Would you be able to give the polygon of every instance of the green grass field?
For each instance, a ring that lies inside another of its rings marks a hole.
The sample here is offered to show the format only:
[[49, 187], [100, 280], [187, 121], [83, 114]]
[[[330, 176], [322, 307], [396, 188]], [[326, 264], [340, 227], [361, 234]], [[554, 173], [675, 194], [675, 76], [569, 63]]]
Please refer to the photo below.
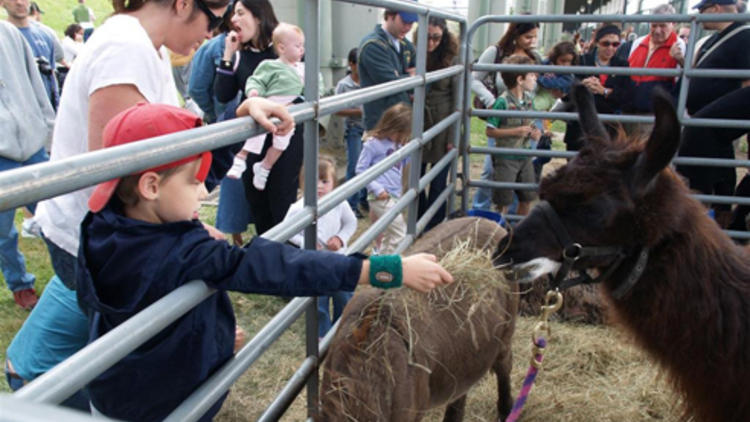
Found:
[[[35, 0], [44, 13], [42, 16], [42, 22], [56, 31], [61, 38], [65, 29], [69, 24], [74, 23], [72, 15], [72, 9], [78, 5], [78, 0]], [[101, 24], [113, 11], [111, 0], [87, 0], [85, 4], [93, 10], [96, 17], [95, 24], [97, 26]], [[0, 8], [0, 19], [6, 19], [7, 15], [4, 8]]]

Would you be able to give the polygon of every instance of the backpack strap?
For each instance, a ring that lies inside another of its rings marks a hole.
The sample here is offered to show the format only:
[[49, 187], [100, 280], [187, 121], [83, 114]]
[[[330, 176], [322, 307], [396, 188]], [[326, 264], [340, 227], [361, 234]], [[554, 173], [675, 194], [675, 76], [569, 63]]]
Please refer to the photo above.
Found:
[[713, 45], [695, 62], [694, 67], [699, 66], [704, 60], [707, 57], [716, 50], [719, 46], [732, 37], [738, 33], [744, 30], [750, 29], [750, 25], [743, 25], [736, 28], [725, 36], [720, 40]]

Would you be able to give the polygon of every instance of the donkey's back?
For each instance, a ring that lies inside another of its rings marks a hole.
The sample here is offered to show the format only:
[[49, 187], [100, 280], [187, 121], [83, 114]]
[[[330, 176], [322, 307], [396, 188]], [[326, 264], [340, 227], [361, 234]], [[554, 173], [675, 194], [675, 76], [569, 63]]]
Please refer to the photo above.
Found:
[[[445, 420], [458, 421], [462, 419], [466, 392], [491, 369], [497, 374], [499, 389], [498, 410], [504, 418], [512, 405], [509, 382], [512, 357], [510, 347], [517, 309], [517, 297], [497, 272], [496, 284], [484, 282], [493, 287], [482, 290], [481, 297], [470, 290], [475, 280], [463, 280], [459, 277], [456, 282], [428, 295], [401, 289], [397, 293], [368, 288], [357, 293], [347, 306], [326, 362], [321, 390], [323, 420], [394, 421], [417, 421], [431, 408], [448, 405]], [[499, 226], [487, 219], [463, 218], [443, 223], [425, 235], [409, 249], [409, 253], [428, 252], [443, 256], [454, 247], [491, 251], [506, 232]]]

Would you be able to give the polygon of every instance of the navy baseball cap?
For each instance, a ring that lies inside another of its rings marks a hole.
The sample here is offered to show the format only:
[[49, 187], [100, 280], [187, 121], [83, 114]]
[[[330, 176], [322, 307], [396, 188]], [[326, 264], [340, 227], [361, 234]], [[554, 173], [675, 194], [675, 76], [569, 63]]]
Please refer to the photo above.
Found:
[[706, 7], [713, 5], [732, 5], [736, 4], [736, 0], [702, 0], [692, 8], [700, 10]]

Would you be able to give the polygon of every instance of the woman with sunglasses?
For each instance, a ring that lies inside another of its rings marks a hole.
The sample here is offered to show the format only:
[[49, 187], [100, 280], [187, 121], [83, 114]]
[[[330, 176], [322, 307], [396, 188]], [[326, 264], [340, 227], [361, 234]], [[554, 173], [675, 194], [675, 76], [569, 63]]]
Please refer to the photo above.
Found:
[[[428, 24], [427, 55], [426, 71], [430, 72], [449, 67], [458, 63], [458, 42], [454, 34], [449, 31], [445, 18], [430, 17]], [[428, 85], [425, 99], [424, 118], [424, 129], [427, 130], [451, 114], [455, 109], [454, 87], [458, 84], [457, 76], [440, 80]], [[423, 149], [421, 175], [426, 173], [428, 165], [432, 167], [451, 150], [455, 147], [453, 143], [453, 128], [448, 127], [430, 141]], [[420, 194], [418, 212], [420, 218], [436, 200], [446, 187], [448, 174], [451, 166], [448, 166], [435, 177], [428, 188]], [[445, 205], [443, 204], [425, 227], [426, 232], [445, 219]], [[416, 42], [417, 35], [415, 31], [414, 37]]]
[[[577, 75], [581, 82], [594, 96], [597, 112], [605, 114], [618, 114], [628, 107], [632, 98], [632, 81], [629, 76], [603, 73], [596, 75]], [[580, 62], [582, 66], [611, 67], [628, 67], [628, 62], [616, 56], [616, 52], [621, 43], [620, 36], [621, 32], [618, 26], [611, 24], [603, 24], [596, 32], [592, 45], [591, 51], [582, 56]], [[582, 132], [577, 122], [568, 120], [564, 141], [568, 150], [578, 150], [582, 145]], [[616, 126], [609, 123], [608, 129], [614, 133]]]

